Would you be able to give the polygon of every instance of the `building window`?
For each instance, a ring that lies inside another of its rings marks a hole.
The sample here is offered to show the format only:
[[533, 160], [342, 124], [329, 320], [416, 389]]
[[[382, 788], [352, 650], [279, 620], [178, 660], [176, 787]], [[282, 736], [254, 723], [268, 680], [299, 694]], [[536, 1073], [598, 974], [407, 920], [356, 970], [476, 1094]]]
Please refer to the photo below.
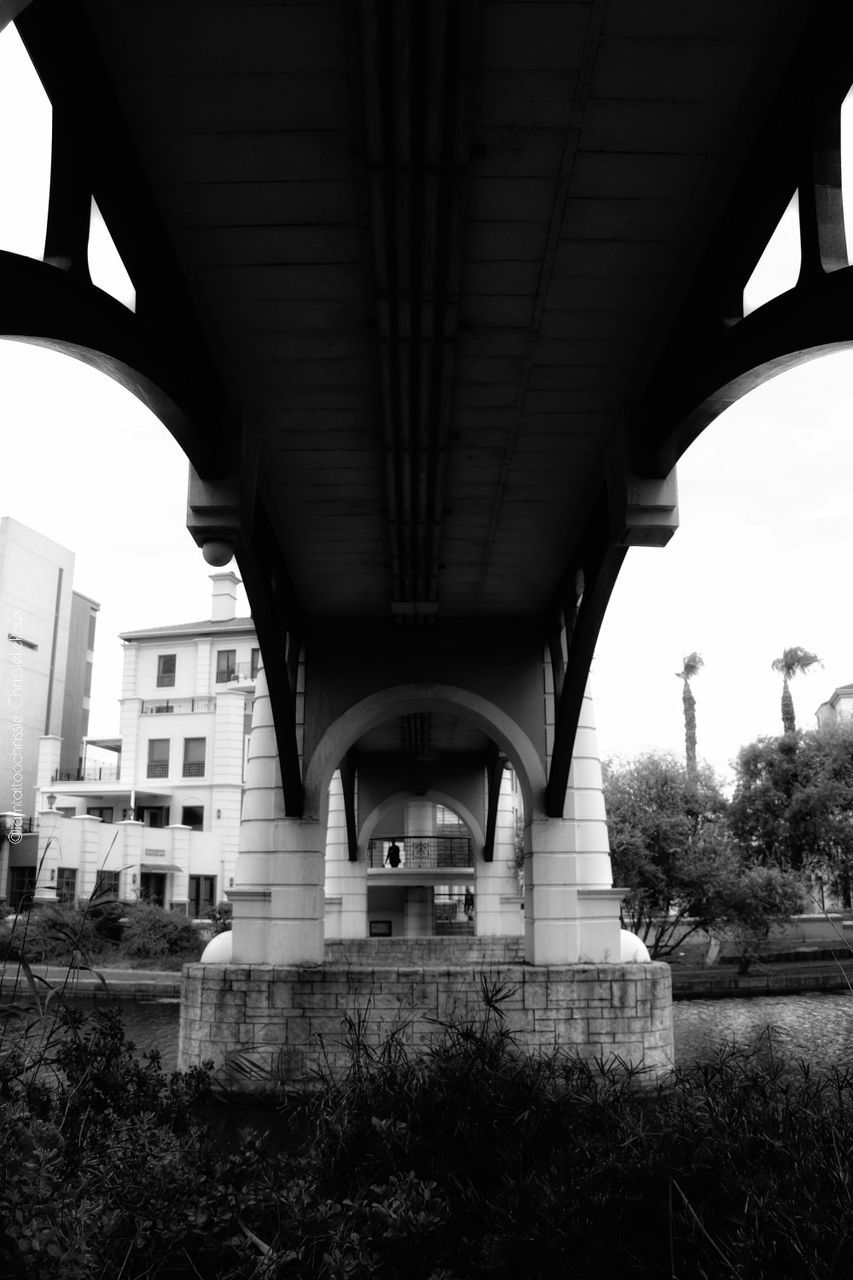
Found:
[[102, 871], [97, 873], [92, 899], [117, 899], [119, 895], [119, 881], [120, 873], [116, 871]]
[[94, 650], [95, 645], [96, 623], [96, 615], [93, 611], [88, 618], [88, 629], [87, 648], [90, 650]]
[[215, 680], [217, 684], [226, 683], [232, 681], [236, 675], [236, 650], [230, 649], [217, 651], [216, 672]]
[[157, 681], [157, 687], [174, 687], [175, 683], [176, 663], [176, 654], [160, 654], [158, 658]]
[[147, 777], [152, 778], [167, 778], [169, 771], [169, 750], [170, 744], [168, 739], [150, 739], [148, 745], [148, 754]]
[[186, 738], [184, 742], [183, 777], [200, 777], [204, 775], [205, 769], [205, 760], [206, 740], [202, 738]]
[[192, 830], [199, 831], [203, 831], [204, 817], [204, 807], [196, 805], [183, 806], [181, 820], [182, 825], [189, 826]]
[[189, 911], [191, 916], [197, 919], [209, 916], [216, 904], [216, 877], [210, 876], [189, 876]]
[[29, 909], [32, 904], [36, 881], [36, 871], [34, 867], [13, 866], [9, 868], [7, 890], [9, 907], [13, 911], [20, 911]]
[[73, 905], [75, 901], [76, 889], [76, 881], [77, 873], [75, 868], [57, 868], [56, 892], [57, 902], [63, 905]]
[[91, 816], [99, 818], [104, 823], [113, 823], [113, 807], [87, 807], [86, 812], [87, 816]]
[[260, 664], [260, 649], [256, 647], [251, 649], [251, 657], [250, 674], [252, 680], [256, 680]]

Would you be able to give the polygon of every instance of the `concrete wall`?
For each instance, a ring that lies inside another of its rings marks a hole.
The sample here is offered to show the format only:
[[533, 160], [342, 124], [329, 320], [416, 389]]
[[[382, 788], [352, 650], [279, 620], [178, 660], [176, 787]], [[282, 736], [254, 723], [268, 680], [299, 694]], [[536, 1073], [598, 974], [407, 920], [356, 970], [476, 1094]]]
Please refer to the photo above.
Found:
[[[415, 1050], [439, 1036], [437, 1022], [481, 1017], [480, 982], [484, 972], [482, 964], [443, 965], [419, 963], [418, 942], [409, 941], [410, 960], [397, 966], [329, 964], [313, 967], [277, 967], [262, 965], [192, 965], [184, 968], [179, 1065], [184, 1069], [212, 1059], [221, 1081], [246, 1092], [267, 1092], [280, 1083], [310, 1082], [321, 1065], [340, 1075], [348, 1065], [347, 1018], [358, 1016], [364, 1041], [376, 1047], [394, 1030]], [[618, 1059], [660, 1074], [673, 1063], [670, 969], [665, 963], [627, 965], [577, 965], [547, 968], [516, 964], [490, 966], [487, 980], [507, 984], [511, 994], [500, 1004], [510, 1027], [526, 1049], [546, 1051], [558, 1045], [585, 1058]]]

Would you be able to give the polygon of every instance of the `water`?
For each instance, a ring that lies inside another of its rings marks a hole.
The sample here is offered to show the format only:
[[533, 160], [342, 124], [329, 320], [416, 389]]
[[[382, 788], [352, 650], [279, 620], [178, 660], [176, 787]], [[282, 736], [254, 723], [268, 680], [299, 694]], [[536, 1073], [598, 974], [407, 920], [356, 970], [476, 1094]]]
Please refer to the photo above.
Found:
[[846, 992], [831, 994], [813, 993], [785, 996], [674, 1002], [673, 1010], [676, 1062], [681, 1066], [711, 1056], [720, 1045], [733, 1040], [740, 1044], [748, 1044], [772, 1026], [778, 1033], [777, 1042], [787, 1057], [804, 1060], [820, 1070], [835, 1067], [853, 1069], [853, 994]]
[[[719, 1045], [728, 1042], [749, 1043], [769, 1026], [779, 1029], [779, 1042], [789, 1056], [807, 1060], [816, 1068], [853, 1067], [853, 993], [820, 994], [814, 993], [788, 996], [697, 1000], [676, 1002], [673, 1009], [676, 1061], [681, 1065], [712, 1056]], [[171, 1001], [112, 1002], [121, 1009], [127, 1034], [140, 1052], [151, 1047], [160, 1050], [164, 1071], [174, 1070], [177, 1062], [179, 1002]]]

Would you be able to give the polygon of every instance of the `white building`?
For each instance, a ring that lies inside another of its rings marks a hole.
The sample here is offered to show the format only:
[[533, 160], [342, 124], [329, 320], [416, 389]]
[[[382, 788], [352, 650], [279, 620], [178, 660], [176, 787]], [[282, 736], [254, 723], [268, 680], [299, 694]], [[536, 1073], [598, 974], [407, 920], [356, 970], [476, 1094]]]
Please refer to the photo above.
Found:
[[[61, 766], [61, 737], [47, 733], [41, 740], [38, 775], [40, 806], [36, 903], [85, 900], [97, 889], [125, 900], [143, 898], [200, 917], [227, 898], [234, 884], [251, 718], [260, 654], [251, 617], [236, 617], [238, 577], [229, 570], [213, 574], [211, 619], [123, 633], [124, 661], [119, 738], [87, 740], [83, 766], [71, 776]], [[519, 935], [523, 925], [517, 863], [520, 798], [512, 769], [504, 771], [490, 859], [484, 860], [485, 831], [481, 815], [487, 806], [487, 782], [480, 769], [459, 786], [468, 804], [456, 804], [444, 793], [405, 794], [404, 788], [376, 796], [376, 771], [366, 756], [359, 774], [358, 851], [354, 859], [341, 778], [336, 772], [331, 786], [325, 860], [325, 932], [328, 940], [373, 936], [412, 937], [464, 934]], [[387, 858], [392, 843], [400, 849], [397, 864]]]
[[816, 713], [817, 727], [821, 728], [851, 720], [853, 716], [853, 683], [835, 689], [830, 698], [819, 706]]
[[46, 859], [35, 900], [88, 898], [98, 879], [102, 888], [124, 899], [142, 898], [202, 915], [224, 897], [233, 877], [239, 832], [245, 752], [259, 652], [251, 617], [236, 617], [237, 576], [231, 572], [214, 573], [211, 618], [201, 621], [123, 633], [124, 661], [119, 738], [87, 740], [83, 767], [71, 778], [60, 766], [62, 744], [59, 735], [44, 735], [40, 747], [38, 781], [41, 802], [39, 847]]

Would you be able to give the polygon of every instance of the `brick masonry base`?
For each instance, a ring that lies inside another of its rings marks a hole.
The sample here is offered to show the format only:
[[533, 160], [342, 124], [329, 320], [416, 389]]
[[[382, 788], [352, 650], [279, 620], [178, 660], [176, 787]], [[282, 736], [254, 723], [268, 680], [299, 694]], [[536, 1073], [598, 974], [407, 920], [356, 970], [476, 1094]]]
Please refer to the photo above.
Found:
[[520, 1044], [532, 1051], [546, 1051], [558, 1045], [585, 1058], [617, 1059], [660, 1075], [673, 1065], [671, 971], [666, 963], [600, 964], [542, 967], [523, 964], [354, 967], [349, 963], [327, 963], [314, 967], [195, 964], [183, 968], [179, 1061], [183, 1070], [210, 1059], [221, 1084], [243, 1092], [267, 1093], [278, 1086], [315, 1082], [319, 1068], [340, 1076], [350, 1060], [346, 1043], [348, 1020], [358, 1019], [361, 1037], [376, 1047], [394, 1030], [413, 1048], [425, 1045], [442, 1033], [437, 1023], [451, 1019], [476, 1020], [482, 1015], [481, 981], [505, 984], [510, 992], [500, 1005]]

